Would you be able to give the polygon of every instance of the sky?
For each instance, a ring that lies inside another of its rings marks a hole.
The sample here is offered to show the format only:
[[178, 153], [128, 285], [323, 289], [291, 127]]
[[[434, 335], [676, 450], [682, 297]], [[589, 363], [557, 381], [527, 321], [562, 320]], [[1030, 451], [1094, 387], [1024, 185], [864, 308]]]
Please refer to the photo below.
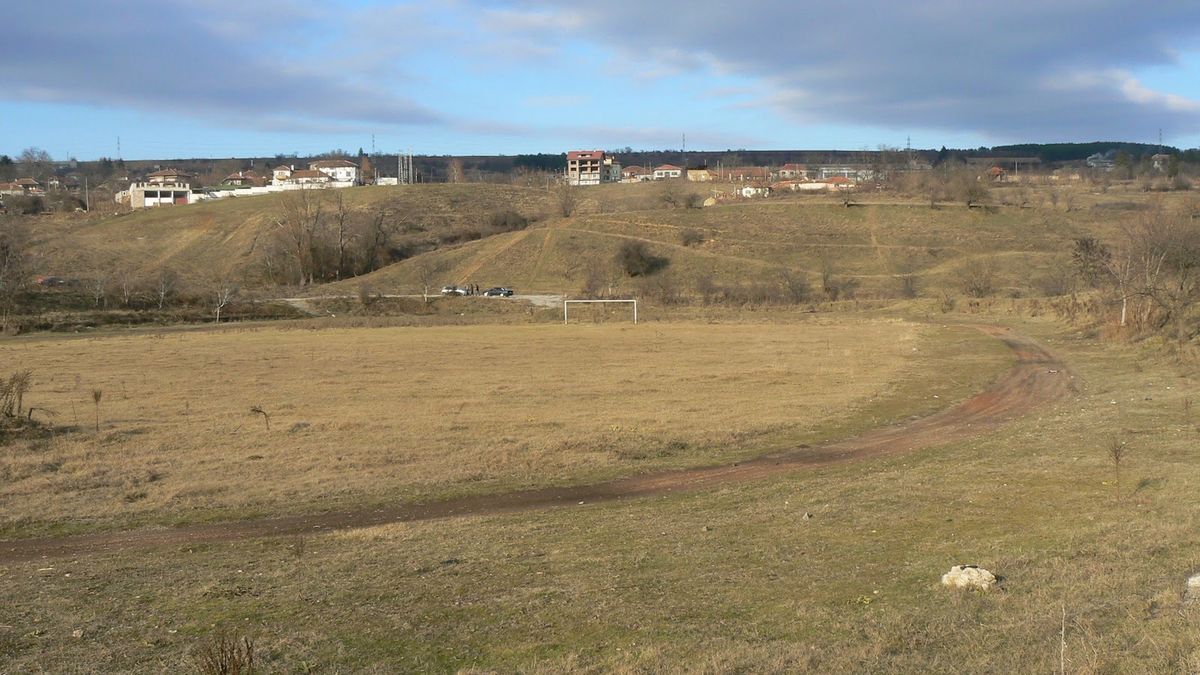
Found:
[[1002, 3], [872, 0], [843, 3], [607, 0], [590, 4], [543, 0], [445, 0], [419, 3], [372, 0], [256, 0], [244, 3], [210, 0], [53, 0], [5, 7], [0, 52], [0, 153], [16, 156], [25, 147], [45, 148], [55, 159], [226, 157], [316, 154], [336, 149], [427, 154], [514, 154], [589, 149], [677, 149], [712, 150], [739, 149], [843, 149], [973, 147], [1025, 142], [1134, 141], [1200, 147], [1200, 3], [1190, 0], [1008, 0]]

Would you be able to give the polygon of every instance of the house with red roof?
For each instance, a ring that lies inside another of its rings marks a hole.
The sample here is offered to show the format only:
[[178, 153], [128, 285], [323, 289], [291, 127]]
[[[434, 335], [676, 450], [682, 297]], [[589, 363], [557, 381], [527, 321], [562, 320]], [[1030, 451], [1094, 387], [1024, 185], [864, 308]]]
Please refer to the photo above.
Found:
[[662, 180], [682, 177], [684, 170], [677, 166], [669, 164], [665, 164], [657, 167], [653, 170], [653, 174], [654, 180]]
[[595, 185], [607, 182], [618, 182], [622, 180], [623, 174], [620, 163], [612, 156], [600, 150], [575, 150], [567, 152], [567, 182], [571, 185]]
[[807, 178], [807, 168], [803, 165], [795, 163], [786, 163], [779, 168], [775, 173], [775, 177], [781, 180], [795, 180]]

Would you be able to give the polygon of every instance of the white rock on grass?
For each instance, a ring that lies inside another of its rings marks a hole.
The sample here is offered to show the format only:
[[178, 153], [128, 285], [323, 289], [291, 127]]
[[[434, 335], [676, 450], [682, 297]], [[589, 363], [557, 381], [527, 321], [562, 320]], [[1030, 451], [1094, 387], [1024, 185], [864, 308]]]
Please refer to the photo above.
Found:
[[989, 571], [974, 565], [956, 565], [951, 568], [949, 572], [942, 576], [942, 584], [950, 588], [959, 589], [972, 589], [984, 591], [991, 590], [997, 583], [996, 577]]
[[1200, 574], [1195, 574], [1188, 579], [1185, 590], [1184, 601], [1187, 604], [1193, 604], [1200, 605]]

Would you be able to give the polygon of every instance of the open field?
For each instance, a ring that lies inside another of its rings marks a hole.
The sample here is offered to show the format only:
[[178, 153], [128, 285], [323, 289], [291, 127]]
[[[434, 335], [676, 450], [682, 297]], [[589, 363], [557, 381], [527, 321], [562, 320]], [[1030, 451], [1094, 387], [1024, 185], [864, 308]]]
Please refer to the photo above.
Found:
[[[145, 523], [224, 519], [268, 513], [304, 513], [367, 503], [428, 498], [597, 480], [623, 474], [719, 462], [816, 441], [939, 408], [980, 389], [1012, 359], [1002, 345], [968, 328], [939, 328], [892, 320], [810, 320], [797, 325], [619, 324], [320, 330], [236, 329], [57, 339], [40, 337], [0, 343], [0, 360], [33, 370], [36, 384], [27, 401], [56, 412], [56, 421], [79, 431], [0, 447], [0, 502], [5, 536]], [[96, 434], [92, 390], [103, 391]], [[951, 357], [956, 363], [951, 375], [936, 365]], [[271, 426], [249, 410], [256, 405], [270, 416]]]
[[[582, 195], [575, 216], [556, 215], [553, 191], [492, 185], [346, 191], [363, 208], [398, 208], [455, 228], [513, 206], [540, 217], [527, 228], [444, 246], [365, 276], [314, 288], [293, 307], [324, 318], [281, 323], [0, 337], [0, 375], [28, 367], [35, 384], [24, 400], [54, 431], [0, 441], [0, 671], [178, 671], [220, 629], [251, 637], [266, 672], [1079, 672], [1200, 672], [1200, 602], [1183, 602], [1184, 580], [1200, 572], [1195, 354], [1182, 336], [1110, 325], [1112, 291], [1072, 293], [1071, 252], [1076, 236], [1112, 241], [1121, 227], [1156, 209], [1195, 211], [1192, 196], [1039, 189], [1024, 208], [971, 209], [888, 195], [867, 195], [852, 209], [827, 196], [774, 199], [698, 209], [663, 209], [658, 186], [606, 186]], [[233, 269], [269, 213], [249, 200], [120, 217], [147, 230], [145, 244], [120, 225], [93, 222], [71, 243], [150, 269], [175, 241], [180, 265]], [[558, 310], [487, 298], [359, 298], [360, 283], [377, 293], [413, 293], [430, 282], [517, 286], [518, 292], [578, 292], [590, 278], [604, 294], [641, 296], [643, 324], [581, 314], [572, 325], [557, 324]], [[790, 274], [809, 281], [812, 299], [780, 302], [666, 302], [665, 287], [699, 300], [701, 287], [779, 283]], [[977, 563], [1003, 577], [994, 593], [949, 592], [938, 577], [959, 563]], [[630, 278], [613, 268], [617, 246], [638, 241], [670, 262], [649, 278]], [[965, 279], [982, 269], [992, 277], [988, 297], [966, 300]], [[823, 287], [831, 278], [862, 301], [834, 302]], [[1023, 203], [1007, 188], [991, 192], [996, 203]]]
[[[195, 546], [5, 565], [0, 613], [0, 651], [14, 670], [63, 670], [85, 663], [104, 670], [163, 670], [185, 665], [189, 651], [218, 624], [255, 638], [258, 655], [270, 670], [393, 672], [397, 670], [563, 672], [765, 671], [1048, 672], [1064, 661], [1068, 672], [1188, 672], [1200, 665], [1200, 610], [1179, 604], [1184, 579], [1200, 566], [1200, 524], [1193, 506], [1200, 475], [1194, 455], [1198, 419], [1187, 403], [1190, 389], [1171, 364], [1135, 348], [1099, 344], [1048, 324], [1025, 322], [1018, 329], [1038, 335], [1076, 372], [1077, 396], [980, 437], [863, 463], [802, 470], [762, 482], [647, 499], [542, 512], [392, 525], [340, 534]], [[937, 587], [938, 576], [957, 562], [976, 562], [1004, 576], [1004, 590], [989, 594], [954, 594]], [[1113, 434], [1129, 443], [1130, 454], [1118, 484], [1103, 448]]]

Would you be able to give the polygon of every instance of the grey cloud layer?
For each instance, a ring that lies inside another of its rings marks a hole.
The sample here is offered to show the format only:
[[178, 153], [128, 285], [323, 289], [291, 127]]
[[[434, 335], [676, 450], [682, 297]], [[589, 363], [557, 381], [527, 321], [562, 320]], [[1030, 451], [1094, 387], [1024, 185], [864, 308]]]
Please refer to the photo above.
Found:
[[528, 0], [520, 8], [532, 17], [525, 26], [555, 25], [561, 30], [622, 49], [632, 74], [707, 67], [760, 78], [765, 86], [756, 103], [783, 109], [800, 121], [968, 131], [1000, 139], [1038, 140], [1146, 137], [1159, 127], [1170, 133], [1200, 132], [1200, 104], [1150, 91], [1131, 78], [1130, 69], [1173, 63], [1177, 49], [1196, 48], [1200, 30], [1200, 4], [1193, 2], [1131, 2], [1126, 0], [977, 3], [934, 1], [915, 3], [869, 0], [852, 3], [780, 3], [763, 0], [703, 3], [675, 1], [608, 0], [600, 6], [573, 5], [567, 10], [554, 1]]
[[312, 48], [321, 43], [319, 33], [304, 34], [325, 19], [309, 5], [277, 0], [233, 8], [206, 1], [182, 3], [121, 0], [112, 3], [60, 2], [51, 4], [19, 3], [4, 10], [5, 23], [10, 27], [0, 45], [0, 97], [21, 100], [95, 104], [218, 118], [245, 128], [318, 130], [335, 128], [356, 122], [398, 124], [439, 122], [440, 115], [377, 86], [370, 87], [345, 77], [334, 56], [345, 56], [346, 48], [334, 45], [326, 57]]

